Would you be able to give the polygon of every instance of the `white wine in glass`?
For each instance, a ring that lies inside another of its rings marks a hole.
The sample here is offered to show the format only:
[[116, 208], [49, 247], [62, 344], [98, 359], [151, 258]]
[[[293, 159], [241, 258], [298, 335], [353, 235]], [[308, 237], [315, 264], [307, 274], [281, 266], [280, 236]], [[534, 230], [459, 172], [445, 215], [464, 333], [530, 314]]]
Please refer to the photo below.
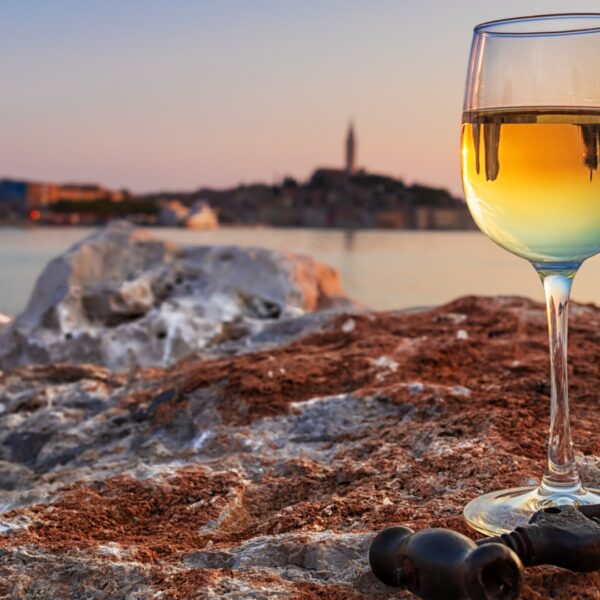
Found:
[[480, 230], [502, 247], [531, 262], [542, 280], [546, 298], [550, 341], [551, 405], [548, 462], [540, 486], [491, 492], [468, 503], [464, 512], [467, 522], [477, 530], [492, 536], [526, 524], [534, 511], [551, 506], [600, 503], [600, 490], [587, 489], [581, 481], [575, 463], [570, 430], [567, 384], [567, 309], [573, 278], [583, 260], [600, 252], [600, 60], [600, 13], [531, 16], [484, 23], [475, 27], [468, 72], [461, 141], [463, 185], [469, 208]]

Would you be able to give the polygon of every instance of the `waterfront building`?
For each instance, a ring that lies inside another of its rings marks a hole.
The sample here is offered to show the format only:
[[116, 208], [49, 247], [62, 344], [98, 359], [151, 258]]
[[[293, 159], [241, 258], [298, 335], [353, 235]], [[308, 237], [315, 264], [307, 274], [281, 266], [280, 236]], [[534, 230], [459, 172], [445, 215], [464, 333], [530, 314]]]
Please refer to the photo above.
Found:
[[24, 180], [0, 179], [0, 205], [11, 210], [21, 216], [25, 216], [31, 210], [46, 206], [57, 201], [59, 193], [59, 186], [53, 184], [34, 182]]
[[122, 201], [125, 197], [125, 192], [121, 190], [111, 190], [100, 185], [87, 183], [85, 184], [68, 184], [60, 185], [58, 193], [59, 195], [58, 200], [62, 201], [85, 202], [89, 202], [101, 200], [107, 200], [113, 202], [117, 202]]
[[9, 210], [20, 216], [25, 216], [31, 211], [50, 206], [62, 201], [69, 202], [89, 202], [103, 200], [114, 202], [123, 200], [126, 195], [124, 191], [114, 191], [99, 185], [91, 184], [69, 184], [61, 185], [50, 183], [10, 179], [0, 179], [0, 206]]

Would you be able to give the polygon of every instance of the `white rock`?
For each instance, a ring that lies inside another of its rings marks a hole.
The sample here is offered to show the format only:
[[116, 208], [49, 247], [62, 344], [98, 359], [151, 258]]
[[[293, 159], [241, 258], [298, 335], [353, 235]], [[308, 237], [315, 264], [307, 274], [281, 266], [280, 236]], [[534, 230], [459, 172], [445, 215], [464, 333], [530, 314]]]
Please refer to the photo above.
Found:
[[105, 365], [113, 369], [123, 369], [146, 365], [168, 365], [185, 355], [232, 340], [241, 340], [257, 334], [266, 326], [282, 319], [289, 319], [320, 308], [353, 305], [342, 293], [337, 271], [311, 258], [263, 249], [228, 246], [206, 246], [180, 247], [155, 239], [149, 234], [122, 223], [117, 223], [81, 241], [63, 255], [51, 261], [38, 280], [26, 310], [3, 329], [0, 338], [0, 369], [19, 365], [64, 362], [88, 362]]

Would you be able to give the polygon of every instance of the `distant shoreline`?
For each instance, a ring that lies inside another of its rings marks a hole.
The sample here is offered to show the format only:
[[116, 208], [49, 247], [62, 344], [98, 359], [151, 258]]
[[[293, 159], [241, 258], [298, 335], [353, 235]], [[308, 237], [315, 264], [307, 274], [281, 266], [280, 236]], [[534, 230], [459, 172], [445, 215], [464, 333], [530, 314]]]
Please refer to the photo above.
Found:
[[[334, 232], [366, 232], [370, 231], [389, 232], [397, 231], [408, 232], [458, 232], [479, 231], [475, 226], [463, 228], [427, 228], [405, 227], [365, 227], [319, 226], [296, 226], [261, 224], [221, 224], [218, 228], [222, 230], [241, 229], [248, 230], [259, 229], [307, 231]], [[109, 222], [92, 224], [88, 223], [66, 224], [32, 223], [29, 219], [22, 222], [0, 222], [0, 228], [7, 229], [41, 229], [45, 230], [60, 229], [99, 229], [105, 227]], [[133, 226], [138, 229], [157, 230], [165, 229], [186, 231], [200, 233], [215, 230], [187, 228], [178, 226], [139, 224], [132, 222]]]

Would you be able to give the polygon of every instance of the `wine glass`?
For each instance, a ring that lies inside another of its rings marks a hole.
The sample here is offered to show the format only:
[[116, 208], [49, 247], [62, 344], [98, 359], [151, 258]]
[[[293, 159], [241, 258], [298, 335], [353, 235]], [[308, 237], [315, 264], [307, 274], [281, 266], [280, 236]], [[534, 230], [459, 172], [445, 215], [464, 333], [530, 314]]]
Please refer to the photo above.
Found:
[[545, 507], [600, 503], [600, 490], [587, 489], [581, 482], [575, 462], [570, 431], [567, 384], [567, 335], [568, 303], [573, 279], [582, 261], [600, 251], [600, 59], [600, 13], [545, 15], [506, 19], [481, 24], [475, 27], [468, 69], [461, 142], [463, 186], [471, 214], [481, 230], [498, 245], [529, 261], [540, 275], [545, 292], [549, 330], [551, 381], [551, 409], [547, 467], [539, 486], [491, 492], [470, 502], [464, 509], [465, 519], [474, 529], [493, 536], [527, 523], [533, 512]]

